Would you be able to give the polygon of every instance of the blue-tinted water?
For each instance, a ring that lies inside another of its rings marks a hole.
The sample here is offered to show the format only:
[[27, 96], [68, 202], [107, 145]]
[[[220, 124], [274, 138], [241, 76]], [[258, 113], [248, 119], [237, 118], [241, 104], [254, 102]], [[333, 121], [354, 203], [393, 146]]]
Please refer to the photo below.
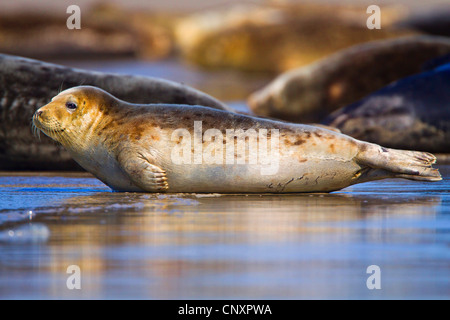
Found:
[[[234, 196], [204, 195], [163, 195], [115, 193], [93, 178], [64, 176], [0, 176], [0, 298], [83, 298], [222, 299], [377, 298], [429, 298], [448, 299], [450, 295], [450, 206], [449, 185], [450, 167], [440, 167], [445, 180], [437, 183], [424, 183], [401, 180], [387, 180], [357, 185], [336, 193], [324, 195], [244, 195]], [[69, 290], [66, 285], [69, 265], [78, 265], [81, 270], [82, 290]], [[366, 272], [369, 265], [378, 265], [381, 271], [381, 290], [368, 290], [366, 283], [370, 274]]]

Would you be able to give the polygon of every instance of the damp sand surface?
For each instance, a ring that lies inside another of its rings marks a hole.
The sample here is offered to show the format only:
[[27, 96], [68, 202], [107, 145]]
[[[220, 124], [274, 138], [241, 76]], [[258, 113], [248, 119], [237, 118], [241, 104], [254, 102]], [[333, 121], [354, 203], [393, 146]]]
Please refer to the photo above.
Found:
[[[329, 194], [255, 195], [113, 193], [103, 184], [87, 174], [0, 173], [0, 299], [295, 299], [436, 299], [450, 299], [450, 166], [440, 166], [445, 180], [435, 183], [424, 183], [401, 180], [387, 180], [362, 184]], [[67, 285], [67, 268], [72, 265], [79, 266], [81, 273], [81, 290], [68, 290]], [[372, 265], [380, 267], [381, 290], [369, 290], [367, 286], [367, 268]]]

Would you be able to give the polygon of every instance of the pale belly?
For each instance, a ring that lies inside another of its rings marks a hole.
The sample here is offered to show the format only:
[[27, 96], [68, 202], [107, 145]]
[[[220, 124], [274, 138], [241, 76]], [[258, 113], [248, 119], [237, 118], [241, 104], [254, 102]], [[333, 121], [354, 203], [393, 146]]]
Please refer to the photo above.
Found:
[[264, 174], [259, 166], [240, 164], [219, 166], [209, 165], [182, 165], [172, 167], [167, 173], [169, 188], [168, 192], [202, 192], [225, 193], [272, 193], [307, 192], [327, 192], [341, 189], [351, 185], [356, 178], [355, 174], [362, 168], [353, 161], [341, 161], [325, 160], [315, 161], [311, 160], [304, 163], [281, 163], [277, 171], [272, 174]]

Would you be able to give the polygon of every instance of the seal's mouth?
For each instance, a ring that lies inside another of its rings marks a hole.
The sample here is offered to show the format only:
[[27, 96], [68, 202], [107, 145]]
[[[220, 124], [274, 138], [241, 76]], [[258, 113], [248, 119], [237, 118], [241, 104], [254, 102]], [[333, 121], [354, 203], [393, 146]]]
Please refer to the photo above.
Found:
[[60, 135], [66, 130], [62, 128], [59, 122], [55, 120], [54, 120], [49, 123], [45, 123], [40, 116], [39, 112], [36, 112], [33, 116], [32, 122], [32, 126], [33, 134], [39, 138], [40, 140], [40, 136], [39, 134], [41, 130], [44, 134], [45, 134], [53, 139], [58, 140], [54, 138], [61, 136]]

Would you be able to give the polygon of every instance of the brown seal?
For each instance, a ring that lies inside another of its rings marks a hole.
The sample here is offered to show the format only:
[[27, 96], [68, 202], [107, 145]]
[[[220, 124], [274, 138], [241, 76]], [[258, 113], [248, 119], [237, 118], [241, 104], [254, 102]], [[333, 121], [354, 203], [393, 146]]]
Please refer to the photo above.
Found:
[[431, 167], [436, 158], [428, 153], [387, 149], [374, 144], [363, 142], [333, 131], [313, 126], [286, 123], [252, 117], [199, 106], [167, 105], [136, 105], [119, 100], [103, 90], [93, 87], [84, 86], [70, 89], [59, 94], [47, 105], [39, 109], [33, 117], [33, 124], [44, 133], [62, 144], [79, 164], [116, 191], [249, 193], [328, 192], [341, 189], [356, 183], [386, 178], [404, 178], [422, 181], [435, 181], [442, 180], [438, 170]]
[[450, 63], [438, 67], [433, 70], [405, 78], [393, 83], [357, 102], [334, 112], [322, 122], [326, 125], [336, 127], [344, 133], [355, 138], [383, 145], [387, 147], [401, 149], [411, 149], [436, 153], [450, 153]]
[[421, 72], [422, 65], [429, 60], [443, 55], [450, 54], [450, 39], [442, 37], [421, 36], [376, 41], [351, 47], [305, 67], [294, 69], [282, 74], [265, 87], [251, 95], [247, 101], [254, 114], [287, 120], [293, 122], [305, 123], [320, 122], [333, 111], [362, 99], [369, 94], [396, 80]]

